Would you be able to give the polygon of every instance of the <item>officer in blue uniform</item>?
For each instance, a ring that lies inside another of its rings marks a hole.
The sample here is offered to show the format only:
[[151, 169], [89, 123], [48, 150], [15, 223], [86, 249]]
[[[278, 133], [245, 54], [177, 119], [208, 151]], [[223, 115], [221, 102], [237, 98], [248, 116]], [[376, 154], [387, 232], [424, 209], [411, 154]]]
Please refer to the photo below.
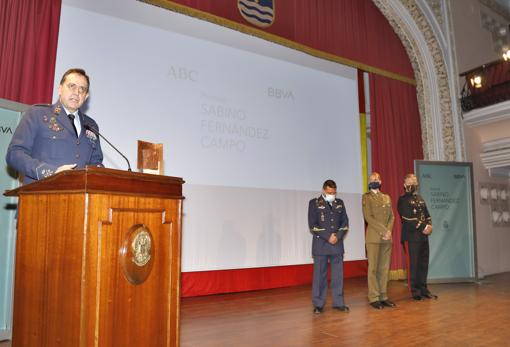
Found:
[[6, 160], [8, 165], [20, 173], [24, 184], [47, 177], [62, 171], [77, 168], [83, 168], [88, 165], [102, 166], [103, 156], [99, 139], [92, 131], [84, 129], [88, 127], [98, 130], [96, 122], [79, 110], [89, 95], [89, 78], [83, 69], [69, 69], [63, 76], [59, 86], [59, 101], [53, 105], [35, 105], [28, 109], [23, 116], [13, 136], [7, 151]]
[[333, 308], [343, 312], [349, 312], [349, 308], [345, 305], [343, 291], [343, 258], [344, 250], [343, 239], [348, 229], [348, 218], [344, 204], [341, 199], [336, 198], [336, 183], [332, 180], [324, 181], [322, 194], [320, 197], [312, 199], [309, 203], [308, 216], [308, 221], [310, 230], [313, 235], [312, 252], [314, 261], [312, 295], [312, 301], [314, 308], [314, 313], [322, 313], [326, 301], [328, 286], [328, 260], [331, 265], [331, 287], [333, 294]]

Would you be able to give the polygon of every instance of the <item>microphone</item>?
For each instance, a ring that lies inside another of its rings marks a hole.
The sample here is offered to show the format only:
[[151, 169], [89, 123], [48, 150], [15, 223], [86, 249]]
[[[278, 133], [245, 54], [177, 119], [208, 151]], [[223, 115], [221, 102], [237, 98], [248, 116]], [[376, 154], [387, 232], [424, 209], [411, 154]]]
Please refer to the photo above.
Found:
[[132, 171], [128, 158], [122, 153], [109, 141], [102, 135], [100, 134], [98, 130], [91, 127], [90, 125], [86, 124], [83, 127], [87, 130], [88, 130], [92, 132], [96, 135], [100, 137], [104, 140], [116, 151], [124, 158], [127, 163], [128, 167], [128, 171]]

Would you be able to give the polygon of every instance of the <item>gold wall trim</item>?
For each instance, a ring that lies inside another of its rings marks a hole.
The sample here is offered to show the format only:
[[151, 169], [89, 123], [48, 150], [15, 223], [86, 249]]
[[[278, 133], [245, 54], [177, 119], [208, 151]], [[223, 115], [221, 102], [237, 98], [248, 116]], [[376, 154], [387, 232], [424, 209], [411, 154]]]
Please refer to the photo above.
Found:
[[267, 40], [292, 49], [298, 50], [313, 56], [338, 63], [359, 69], [406, 83], [411, 85], [416, 86], [416, 81], [411, 78], [376, 67], [342, 57], [316, 49], [310, 47], [279, 36], [274, 34], [268, 33], [262, 30], [246, 25], [199, 10], [183, 5], [175, 3], [169, 0], [138, 0], [138, 1], [197, 18], [219, 25], [247, 34]]
[[368, 192], [368, 187], [367, 183], [368, 181], [368, 159], [367, 136], [367, 126], [366, 113], [360, 113], [360, 134], [361, 148], [362, 170], [362, 186], [363, 192]]

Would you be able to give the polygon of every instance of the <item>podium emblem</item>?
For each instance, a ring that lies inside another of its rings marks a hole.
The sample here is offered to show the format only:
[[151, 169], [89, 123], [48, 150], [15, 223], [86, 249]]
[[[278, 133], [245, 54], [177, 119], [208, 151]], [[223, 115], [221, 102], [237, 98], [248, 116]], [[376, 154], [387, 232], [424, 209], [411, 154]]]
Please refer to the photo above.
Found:
[[124, 276], [131, 284], [138, 285], [144, 282], [149, 276], [151, 272], [153, 263], [155, 247], [154, 240], [148, 227], [142, 224], [135, 224], [126, 232], [122, 245], [119, 250], [119, 260]]
[[138, 266], [144, 266], [148, 263], [151, 258], [151, 252], [152, 242], [149, 233], [142, 228], [134, 238], [131, 245], [133, 254], [132, 261]]

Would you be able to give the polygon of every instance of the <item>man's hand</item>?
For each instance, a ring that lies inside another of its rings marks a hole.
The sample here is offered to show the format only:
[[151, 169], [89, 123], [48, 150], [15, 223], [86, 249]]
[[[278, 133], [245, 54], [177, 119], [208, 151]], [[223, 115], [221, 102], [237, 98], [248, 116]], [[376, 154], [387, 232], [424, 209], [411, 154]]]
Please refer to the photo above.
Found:
[[331, 234], [330, 238], [329, 238], [328, 242], [333, 245], [337, 243], [338, 242], [338, 238], [337, 238], [336, 234]]
[[56, 172], [55, 172], [56, 174], [63, 171], [74, 169], [77, 165], [78, 164], [66, 164], [57, 168]]
[[386, 231], [382, 237], [382, 240], [388, 241], [392, 239], [392, 234], [391, 230], [386, 230]]
[[422, 232], [426, 235], [430, 235], [432, 232], [432, 225], [426, 225], [426, 226]]

